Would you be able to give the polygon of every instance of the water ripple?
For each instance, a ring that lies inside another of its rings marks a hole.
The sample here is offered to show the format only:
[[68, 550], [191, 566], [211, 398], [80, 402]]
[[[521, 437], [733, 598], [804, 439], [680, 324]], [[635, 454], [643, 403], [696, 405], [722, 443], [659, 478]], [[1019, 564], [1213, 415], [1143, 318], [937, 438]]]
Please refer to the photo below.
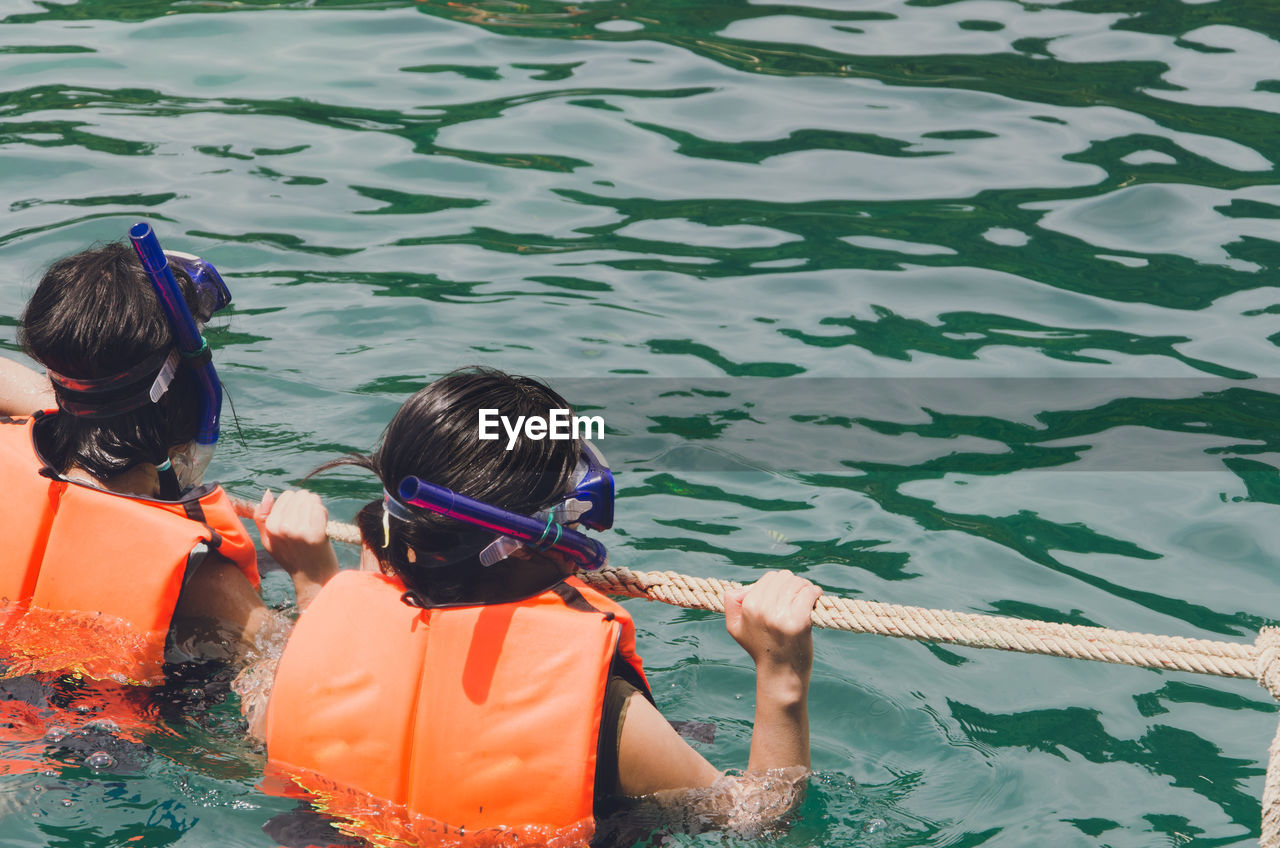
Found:
[[[155, 223], [165, 244], [217, 262], [235, 292], [235, 310], [211, 338], [245, 441], [227, 438], [216, 473], [238, 494], [293, 483], [337, 453], [368, 449], [402, 399], [427, 379], [472, 360], [549, 378], [577, 406], [607, 419], [605, 448], [619, 473], [619, 526], [603, 536], [615, 564], [747, 580], [769, 566], [805, 573], [832, 593], [893, 602], [1239, 640], [1276, 619], [1279, 21], [1269, 0], [15, 0], [0, 13], [0, 173], [6, 185], [0, 348], [17, 351], [18, 317], [40, 271], [55, 256]], [[819, 771], [805, 805], [782, 845], [1246, 844], [1256, 832], [1259, 769], [1274, 730], [1275, 708], [1253, 686], [820, 632], [816, 638], [814, 761]], [[292, 805], [253, 788], [258, 765], [219, 712], [208, 728], [179, 726], [155, 744], [173, 756], [129, 781], [129, 803], [105, 776], [77, 775], [39, 800], [34, 778], [0, 783], [4, 811], [38, 814], [70, 839], [126, 830], [145, 815], [157, 838], [263, 844], [259, 827]], [[707, 720], [726, 729], [707, 753], [720, 765], [742, 764], [749, 743], [750, 665], [713, 616], [641, 605], [634, 609], [658, 697], [675, 719]], [[378, 494], [372, 479], [345, 472], [311, 480], [340, 519]], [[39, 816], [20, 838], [48, 841]], [[671, 834], [672, 844], [703, 844], [707, 836]]]

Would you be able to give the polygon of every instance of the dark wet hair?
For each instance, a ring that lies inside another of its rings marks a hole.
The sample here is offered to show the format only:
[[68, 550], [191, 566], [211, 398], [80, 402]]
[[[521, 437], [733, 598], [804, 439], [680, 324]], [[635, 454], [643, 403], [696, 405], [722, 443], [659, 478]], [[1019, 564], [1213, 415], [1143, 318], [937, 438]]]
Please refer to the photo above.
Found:
[[[371, 470], [393, 494], [402, 478], [412, 475], [504, 509], [528, 515], [557, 503], [569, 489], [582, 445], [576, 440], [535, 440], [519, 437], [509, 452], [505, 433], [497, 440], [478, 439], [479, 409], [493, 409], [512, 420], [519, 416], [548, 416], [552, 409], [569, 409], [561, 395], [535, 379], [474, 366], [447, 374], [411, 396], [395, 414], [372, 455], [347, 457], [328, 463], [316, 471], [350, 463]], [[470, 587], [482, 571], [477, 554], [494, 538], [492, 533], [418, 509], [412, 522], [389, 517], [389, 545], [384, 548], [382, 499], [367, 504], [356, 517], [365, 544], [378, 558], [383, 572], [398, 576], [408, 587], [433, 604], [476, 599]]]
[[[173, 336], [151, 283], [134, 250], [121, 242], [99, 245], [55, 262], [44, 275], [24, 312], [19, 339], [27, 353], [50, 370], [68, 377], [91, 379], [119, 374], [173, 344]], [[59, 414], [43, 431], [41, 447], [46, 459], [61, 473], [74, 464], [100, 479], [117, 475], [142, 462], [161, 464], [168, 458], [168, 448], [193, 440], [198, 428], [200, 389], [190, 368], [180, 367], [166, 394], [156, 403], [106, 418], [85, 418]], [[185, 273], [175, 272], [189, 307], [195, 302], [195, 287]]]

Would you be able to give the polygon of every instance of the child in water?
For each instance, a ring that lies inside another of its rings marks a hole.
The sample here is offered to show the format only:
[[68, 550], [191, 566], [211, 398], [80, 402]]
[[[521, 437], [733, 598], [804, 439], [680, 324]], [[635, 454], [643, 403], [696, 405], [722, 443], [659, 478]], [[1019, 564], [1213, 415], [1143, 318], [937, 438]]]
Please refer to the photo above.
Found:
[[[9, 360], [0, 360], [0, 478], [7, 502], [0, 514], [0, 631], [0, 671], [82, 671], [90, 676], [139, 683], [160, 683], [163, 662], [194, 659], [237, 660], [251, 653], [264, 633], [282, 624], [260, 599], [254, 545], [220, 487], [201, 480], [213, 443], [197, 449], [197, 436], [211, 427], [215, 440], [221, 393], [206, 347], [193, 356], [179, 348], [182, 332], [202, 344], [201, 328], [231, 297], [213, 266], [192, 255], [154, 252], [174, 272], [170, 294], [186, 314], [175, 317], [133, 246], [113, 242], [55, 261], [41, 280], [23, 314], [20, 339], [26, 352], [48, 370], [44, 376]], [[311, 557], [292, 575], [300, 603], [305, 604], [336, 569], [336, 558]], [[300, 506], [323, 510], [315, 496], [296, 492], [281, 507], [283, 516]], [[139, 224], [138, 237], [155, 241], [148, 225]]]
[[[397, 412], [374, 453], [328, 463], [357, 465], [377, 474], [385, 494], [359, 511], [364, 570], [337, 574], [300, 618], [279, 662], [267, 710], [253, 724], [266, 741], [269, 760], [311, 785], [369, 793], [407, 810], [417, 839], [427, 832], [461, 838], [489, 828], [510, 829], [539, 844], [554, 832], [569, 845], [585, 841], [614, 800], [716, 786], [715, 790], [676, 795], [722, 818], [737, 788], [782, 769], [786, 800], [756, 794], [756, 806], [784, 812], [809, 764], [808, 691], [812, 660], [811, 611], [822, 590], [789, 572], [771, 572], [725, 598], [727, 628], [756, 663], [756, 714], [746, 775], [728, 778], [688, 744], [659, 713], [635, 651], [634, 628], [627, 611], [572, 576], [578, 568], [602, 565], [605, 550], [577, 528], [605, 529], [612, 524], [613, 482], [600, 454], [586, 441], [519, 438], [510, 451], [503, 440], [478, 439], [478, 411], [491, 408], [511, 420], [569, 408], [564, 399], [538, 381], [481, 368], [450, 373], [415, 394]], [[322, 517], [299, 509], [286, 518], [265, 502], [258, 515], [264, 543], [277, 558], [327, 558]]]

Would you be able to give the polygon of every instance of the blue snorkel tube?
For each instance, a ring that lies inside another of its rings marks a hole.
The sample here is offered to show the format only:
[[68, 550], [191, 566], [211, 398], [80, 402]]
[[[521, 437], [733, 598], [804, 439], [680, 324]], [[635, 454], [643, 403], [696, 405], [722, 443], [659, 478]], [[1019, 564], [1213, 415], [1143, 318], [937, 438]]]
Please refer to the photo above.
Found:
[[401, 481], [398, 490], [399, 501], [521, 541], [534, 550], [555, 550], [567, 556], [583, 570], [597, 570], [607, 561], [607, 552], [603, 544], [580, 533], [556, 523], [549, 517], [545, 520], [513, 513], [467, 497], [445, 487], [408, 476]]
[[152, 283], [174, 337], [175, 345], [184, 361], [192, 367], [200, 388], [199, 426], [194, 443], [187, 455], [174, 457], [177, 476], [182, 489], [198, 484], [212, 456], [219, 434], [219, 424], [222, 401], [222, 389], [212, 362], [207, 343], [201, 334], [165, 255], [151, 226], [145, 222], [139, 222], [130, 229], [130, 239]]

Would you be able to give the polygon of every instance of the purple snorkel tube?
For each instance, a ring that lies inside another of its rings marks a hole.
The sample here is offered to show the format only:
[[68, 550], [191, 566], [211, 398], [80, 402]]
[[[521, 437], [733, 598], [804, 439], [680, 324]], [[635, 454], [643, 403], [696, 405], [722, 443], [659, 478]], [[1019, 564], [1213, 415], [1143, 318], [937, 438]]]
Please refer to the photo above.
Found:
[[199, 479], [212, 456], [213, 448], [218, 439], [222, 391], [207, 345], [192, 315], [166, 257], [151, 226], [145, 222], [139, 222], [130, 229], [130, 239], [152, 283], [174, 337], [175, 344], [182, 358], [192, 366], [201, 389], [200, 414], [194, 454], [187, 462], [187, 485], [194, 485]]
[[603, 544], [580, 533], [556, 523], [549, 516], [546, 520], [517, 514], [474, 500], [445, 487], [430, 483], [409, 475], [400, 482], [397, 495], [402, 502], [518, 540], [536, 550], [554, 549], [566, 555], [583, 570], [596, 570], [604, 564], [607, 558], [607, 552]]

